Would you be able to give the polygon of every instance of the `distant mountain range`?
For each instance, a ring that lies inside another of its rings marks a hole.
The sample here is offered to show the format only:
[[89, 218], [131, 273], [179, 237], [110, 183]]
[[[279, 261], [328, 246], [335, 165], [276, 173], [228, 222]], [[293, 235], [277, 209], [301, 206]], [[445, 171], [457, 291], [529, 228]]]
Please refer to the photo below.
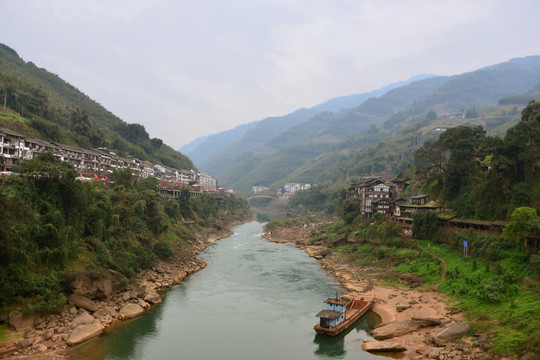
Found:
[[[292, 113], [283, 116], [266, 118], [262, 120], [252, 122], [240, 125], [232, 129], [211, 135], [200, 137], [179, 149], [179, 151], [191, 158], [194, 163], [199, 164], [204, 164], [206, 160], [215, 156], [233, 144], [239, 153], [258, 147], [260, 141], [265, 141], [270, 137], [275, 136], [291, 127], [306, 121], [318, 114], [324, 112], [333, 112], [357, 107], [366, 100], [373, 97], [378, 97], [395, 88], [406, 85], [412, 82], [436, 76], [429, 74], [415, 76], [407, 80], [394, 83], [377, 90], [361, 94], [356, 94], [334, 98], [308, 109], [303, 108], [299, 109]], [[217, 157], [209, 167], [217, 166], [223, 168], [227, 167], [222, 158]]]
[[[439, 119], [455, 114], [475, 113], [499, 105], [499, 101], [504, 98], [511, 103], [516, 96], [521, 100], [519, 105], [523, 105], [523, 99], [535, 98], [540, 82], [540, 56], [530, 56], [479, 69], [475, 71], [453, 76], [422, 75], [369, 93], [336, 98], [308, 109], [301, 109], [282, 117], [273, 117], [243, 125], [231, 130], [199, 139], [183, 148], [199, 168], [217, 178], [221, 185], [227, 186], [239, 191], [248, 191], [253, 185], [263, 185], [275, 188], [286, 181], [321, 182], [320, 174], [325, 171], [323, 163], [329, 168], [366, 147], [395, 136], [415, 122], [423, 121], [423, 126], [415, 126], [413, 134], [420, 130], [425, 133], [427, 124], [435, 122], [426, 120], [426, 114], [430, 111], [435, 112]], [[407, 151], [401, 151], [401, 164], [393, 164], [394, 170], [402, 169], [411, 158]], [[499, 118], [500, 125], [513, 119], [508, 109], [505, 116]], [[370, 173], [383, 165], [378, 164], [363, 171]], [[482, 119], [482, 124], [493, 123], [491, 119]], [[494, 117], [502, 109], [492, 109]], [[473, 121], [467, 118], [463, 123]], [[335, 175], [343, 180], [343, 175]]]

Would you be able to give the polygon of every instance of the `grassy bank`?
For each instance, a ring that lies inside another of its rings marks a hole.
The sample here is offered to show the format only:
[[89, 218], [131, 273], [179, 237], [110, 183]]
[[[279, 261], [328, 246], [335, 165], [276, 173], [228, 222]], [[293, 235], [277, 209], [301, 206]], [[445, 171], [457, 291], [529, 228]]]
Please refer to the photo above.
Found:
[[[342, 222], [326, 226], [321, 231], [314, 233], [313, 237], [331, 246], [332, 240], [347, 235], [347, 244], [332, 248], [347, 258], [350, 262], [359, 266], [379, 267], [385, 269], [381, 283], [405, 286], [418, 286], [431, 290], [437, 290], [452, 299], [456, 311], [463, 311], [472, 327], [472, 333], [487, 333], [493, 335], [493, 353], [502, 356], [517, 355], [529, 352], [540, 353], [540, 283], [536, 271], [531, 265], [530, 256], [518, 249], [506, 245], [501, 237], [484, 235], [466, 231], [457, 232], [448, 230], [441, 231], [433, 238], [426, 240], [417, 240], [401, 236], [400, 228], [396, 224], [383, 221], [366, 226], [355, 223], [347, 226]], [[269, 223], [268, 229], [280, 226], [298, 226], [311, 220], [305, 219], [286, 219]], [[467, 239], [469, 246], [468, 256], [463, 255], [463, 239]]]

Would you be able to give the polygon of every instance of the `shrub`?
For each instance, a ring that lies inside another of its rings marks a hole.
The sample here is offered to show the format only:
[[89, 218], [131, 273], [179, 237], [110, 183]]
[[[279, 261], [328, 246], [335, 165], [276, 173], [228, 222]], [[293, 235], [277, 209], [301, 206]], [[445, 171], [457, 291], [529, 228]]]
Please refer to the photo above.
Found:
[[169, 243], [162, 241], [160, 241], [153, 244], [153, 252], [156, 254], [158, 258], [166, 260], [166, 259], [170, 259], [173, 255], [173, 251], [172, 247]]

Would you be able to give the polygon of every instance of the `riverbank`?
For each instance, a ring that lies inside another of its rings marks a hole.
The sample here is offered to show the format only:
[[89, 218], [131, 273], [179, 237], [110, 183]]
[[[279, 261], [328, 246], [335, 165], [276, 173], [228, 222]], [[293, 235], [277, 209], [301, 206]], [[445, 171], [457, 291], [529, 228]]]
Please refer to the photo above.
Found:
[[69, 359], [69, 347], [85, 341], [100, 334], [109, 332], [124, 321], [138, 316], [158, 305], [162, 302], [160, 293], [181, 282], [189, 275], [206, 267], [206, 262], [197, 256], [206, 248], [206, 244], [231, 235], [235, 226], [253, 220], [255, 215], [251, 214], [244, 218], [237, 218], [198, 235], [196, 239], [187, 240], [183, 246], [178, 245], [171, 260], [167, 261], [160, 261], [153, 267], [140, 272], [137, 277], [119, 291], [113, 290], [119, 286], [113, 271], [103, 278], [94, 281], [88, 273], [80, 271], [72, 285], [74, 293], [69, 296], [69, 304], [59, 314], [43, 315], [35, 314], [24, 317], [21, 311], [14, 310], [3, 320], [9, 324], [11, 329], [3, 329], [4, 335], [0, 344], [0, 359], [12, 360], [29, 359], [48, 360]]
[[312, 257], [316, 258], [322, 267], [338, 278], [343, 288], [349, 292], [348, 296], [370, 298], [374, 296], [376, 300], [372, 310], [380, 316], [382, 325], [389, 324], [383, 328], [386, 334], [381, 335], [374, 331], [374, 336], [379, 335], [380, 341], [376, 343], [382, 346], [399, 343], [406, 349], [401, 356], [406, 359], [474, 359], [489, 356], [485, 350], [491, 345], [484, 335], [470, 338], [462, 338], [455, 342], [450, 342], [443, 346], [434, 343], [434, 337], [444, 328], [466, 324], [463, 314], [452, 310], [452, 301], [442, 294], [417, 287], [415, 288], [383, 284], [381, 275], [388, 270], [374, 266], [359, 266], [353, 263], [345, 256], [314, 239], [312, 235], [320, 225], [314, 223], [299, 226], [275, 228], [265, 234], [265, 238], [273, 242], [283, 243], [290, 242], [294, 243]]

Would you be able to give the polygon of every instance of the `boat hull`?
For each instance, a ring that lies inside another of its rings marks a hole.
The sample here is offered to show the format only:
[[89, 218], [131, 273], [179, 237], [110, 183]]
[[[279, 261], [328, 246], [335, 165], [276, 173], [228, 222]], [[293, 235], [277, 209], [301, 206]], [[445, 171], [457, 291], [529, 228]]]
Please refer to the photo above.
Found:
[[327, 336], [335, 336], [340, 334], [346, 330], [352, 325], [363, 315], [370, 310], [373, 303], [373, 301], [369, 302], [363, 301], [358, 301], [358, 307], [354, 307], [347, 311], [347, 316], [345, 320], [341, 323], [334, 327], [330, 328], [321, 326], [318, 324], [314, 326], [314, 330], [319, 334]]

